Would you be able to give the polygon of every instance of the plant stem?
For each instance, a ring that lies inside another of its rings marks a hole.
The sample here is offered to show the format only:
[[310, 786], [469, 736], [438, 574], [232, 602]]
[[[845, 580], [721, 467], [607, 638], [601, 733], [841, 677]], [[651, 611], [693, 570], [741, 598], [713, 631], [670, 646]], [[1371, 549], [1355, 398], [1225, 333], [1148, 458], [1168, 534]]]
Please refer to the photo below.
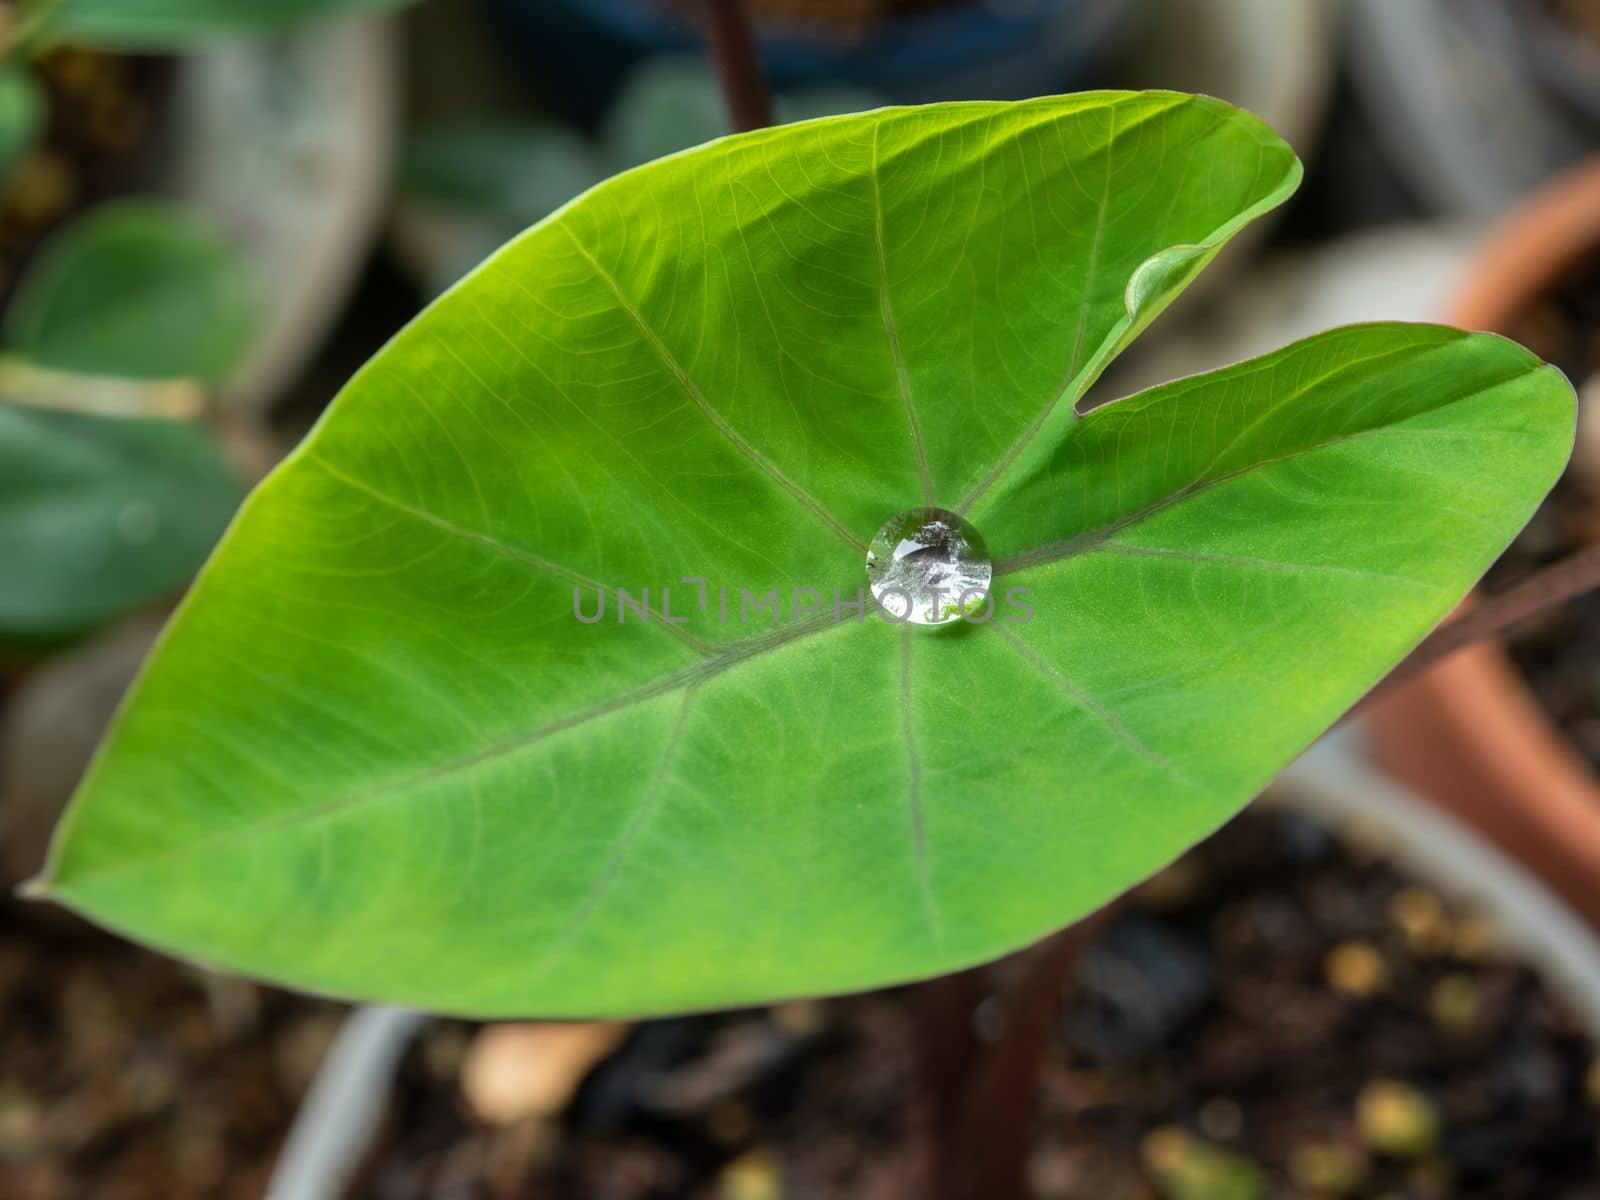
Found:
[[750, 24], [738, 0], [703, 0], [705, 13], [708, 50], [720, 80], [734, 132], [743, 132], [770, 126], [773, 121], [773, 102]]
[[1462, 648], [1494, 636], [1600, 586], [1600, 544], [1581, 549], [1533, 575], [1499, 595], [1483, 598], [1428, 636], [1369, 693], [1368, 701], [1391, 691]]
[[922, 1159], [922, 1189], [931, 1200], [958, 1200], [960, 1193], [956, 1178], [967, 1115], [966, 1096], [985, 1050], [974, 1027], [976, 1010], [989, 992], [983, 969], [972, 969], [930, 979], [911, 989], [918, 1101], [916, 1116]]
[[[1037, 1071], [1059, 1016], [1061, 1000], [1085, 953], [1124, 910], [1120, 901], [1057, 933], [997, 968], [1004, 974], [992, 987], [984, 985], [985, 971], [968, 971], [918, 984], [914, 1009], [920, 1082], [924, 1096], [925, 1194], [938, 1200], [1022, 1200], [1027, 1195], [1026, 1170], [1038, 1116]], [[974, 1027], [975, 1010], [986, 995], [999, 1005], [1000, 1030], [993, 1044], [982, 1043]]]

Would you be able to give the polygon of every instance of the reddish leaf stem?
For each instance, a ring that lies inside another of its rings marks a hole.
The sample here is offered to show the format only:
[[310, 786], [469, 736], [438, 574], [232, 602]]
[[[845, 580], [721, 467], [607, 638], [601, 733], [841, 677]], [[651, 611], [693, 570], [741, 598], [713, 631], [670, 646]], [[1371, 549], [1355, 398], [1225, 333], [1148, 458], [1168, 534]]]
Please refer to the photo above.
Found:
[[1495, 636], [1600, 586], [1600, 544], [1578, 550], [1502, 593], [1483, 598], [1429, 635], [1374, 688], [1367, 700], [1384, 695], [1460, 649]]
[[773, 102], [750, 24], [738, 0], [704, 0], [705, 21], [708, 50], [721, 84], [734, 132], [742, 132], [767, 127], [773, 123]]

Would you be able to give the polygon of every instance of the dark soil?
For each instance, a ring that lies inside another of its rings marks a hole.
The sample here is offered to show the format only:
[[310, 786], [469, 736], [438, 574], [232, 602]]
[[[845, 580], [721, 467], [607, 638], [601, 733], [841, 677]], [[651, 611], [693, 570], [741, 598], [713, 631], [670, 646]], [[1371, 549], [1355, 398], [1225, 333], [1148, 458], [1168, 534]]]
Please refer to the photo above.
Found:
[[[1147, 886], [1080, 965], [1040, 1073], [1043, 1117], [1030, 1164], [1031, 1192], [1042, 1200], [1223, 1200], [1474, 1197], [1483, 1200], [1593, 1200], [1600, 1195], [1600, 1123], [1590, 1042], [1529, 970], [1498, 958], [1486, 922], [1417, 887], [1371, 852], [1347, 847], [1300, 816], [1261, 811], [1246, 816]], [[896, 1199], [927, 1194], [916, 1186], [909, 990], [816, 1004], [645, 1024], [588, 1075], [562, 1117], [491, 1126], [471, 1118], [456, 1078], [473, 1025], [435, 1024], [407, 1061], [386, 1137], [351, 1194], [364, 1200]], [[992, 998], [973, 1013], [979, 1031], [993, 1026]]]
[[41, 242], [73, 214], [102, 201], [132, 192], [141, 181], [141, 161], [171, 84], [171, 63], [164, 59], [127, 57], [78, 48], [62, 48], [48, 53], [33, 64], [34, 75], [44, 89], [48, 116], [41, 141], [22, 161], [0, 189], [0, 296], [9, 294], [24, 263]]
[[341, 1007], [263, 989], [236, 979], [212, 979], [39, 905], [24, 905], [8, 899], [0, 903], [0, 1195], [7, 1200], [258, 1200], [296, 1107], [342, 1016]]
[[[1488, 576], [1489, 591], [1503, 589], [1579, 549], [1600, 541], [1600, 412], [1593, 412], [1595, 381], [1600, 378], [1600, 250], [1583, 257], [1515, 322], [1507, 334], [1562, 369], [1588, 395], [1573, 463], [1533, 520]], [[1567, 738], [1596, 768], [1600, 770], [1600, 593], [1595, 591], [1511, 631], [1507, 640], [1513, 657], [1540, 702]]]

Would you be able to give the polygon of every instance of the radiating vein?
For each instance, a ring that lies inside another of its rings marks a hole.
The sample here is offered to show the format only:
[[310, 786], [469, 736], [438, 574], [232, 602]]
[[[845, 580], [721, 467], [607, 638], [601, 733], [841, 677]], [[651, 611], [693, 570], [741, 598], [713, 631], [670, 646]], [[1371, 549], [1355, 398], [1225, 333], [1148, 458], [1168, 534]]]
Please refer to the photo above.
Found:
[[617, 882], [622, 866], [643, 828], [659, 806], [659, 800], [682, 740], [682, 734], [697, 693], [695, 684], [684, 689], [681, 705], [652, 775], [638, 805], [625, 826], [617, 844], [604, 864], [593, 885], [563, 930], [531, 968], [528, 983], [538, 979], [558, 960], [562, 952], [577, 939]]
[[916, 459], [924, 505], [931, 506], [936, 504], [925, 443], [913, 397], [911, 382], [895, 317], [890, 292], [883, 205], [879, 175], [879, 133], [882, 126], [874, 124], [872, 163], [870, 174], [874, 206], [875, 237], [878, 268], [880, 312], [895, 369], [900, 396], [904, 409]]
[[1210, 793], [1211, 789], [1188, 774], [1126, 726], [1118, 716], [1039, 655], [1016, 635], [999, 624], [993, 624], [995, 631], [1018, 655], [1073, 702], [1096, 718], [1120, 741], [1147, 762], [1181, 783], [1203, 793]]
[[1117, 111], [1114, 107], [1107, 110], [1110, 127], [1106, 143], [1104, 181], [1087, 263], [1069, 364], [1057, 393], [960, 503], [956, 511], [964, 516], [1000, 478], [1035, 439], [1071, 389], [1082, 365], [1084, 340], [1098, 280], [1102, 242], [1111, 198], [1115, 144], [1117, 137]]
[[[683, 689], [706, 682], [743, 663], [849, 623], [834, 623], [831, 612], [737, 644], [711, 658], [583, 708], [561, 718], [499, 740], [484, 747], [409, 774], [330, 799], [322, 804], [283, 812], [255, 822], [227, 828], [170, 851], [123, 860], [114, 866], [85, 872], [80, 878], [105, 878], [123, 875], [162, 862], [182, 858], [204, 847], [327, 819], [359, 806], [398, 795], [458, 773], [515, 754], [554, 737]], [[48, 881], [36, 885], [42, 894], [49, 892]]]
[[[996, 577], [1071, 558], [1103, 546], [1118, 534], [1215, 488], [1265, 469], [1365, 438], [1400, 435], [1425, 436], [1431, 431], [1408, 429], [1402, 421], [1343, 434], [1272, 457], [1256, 460], [1232, 471], [1208, 478], [1201, 478], [1146, 506], [1102, 525], [996, 562], [993, 569]], [[1451, 399], [1450, 404], [1463, 402], [1547, 369], [1541, 365], [1535, 365]]]
[[[315, 452], [307, 451], [304, 456], [341, 483], [388, 507], [426, 523], [451, 536], [469, 541], [578, 586], [604, 591], [607, 585], [573, 569], [537, 555], [519, 546], [478, 530], [459, 525], [424, 508], [392, 495], [345, 471]], [[716, 649], [672, 622], [662, 620], [651, 622], [698, 652], [707, 656], [717, 654]]]
[[1435, 585], [1411, 577], [1329, 563], [1288, 562], [1233, 554], [1192, 551], [1174, 548], [1141, 546], [1109, 540], [1089, 552], [1111, 554], [1126, 557], [1171, 560], [1197, 564], [1212, 564], [1296, 575], [1309, 574], [1337, 575], [1360, 579], [1387, 582], [1432, 591], [1437, 590]]
[[943, 926], [931, 884], [922, 795], [923, 769], [915, 735], [915, 706], [913, 701], [911, 680], [912, 632], [909, 626], [902, 626], [900, 633], [900, 668], [899, 689], [902, 733], [907, 759], [907, 804], [915, 866], [921, 898], [935, 942], [943, 941]]
[[853, 549], [865, 554], [867, 544], [857, 537], [812, 495], [789, 477], [746, 440], [704, 396], [693, 379], [649, 323], [640, 309], [626, 294], [615, 279], [581, 242], [568, 223], [558, 223], [556, 227], [566, 232], [572, 244], [633, 320], [643, 335], [694, 405], [733, 448], [772, 481], [821, 520]]

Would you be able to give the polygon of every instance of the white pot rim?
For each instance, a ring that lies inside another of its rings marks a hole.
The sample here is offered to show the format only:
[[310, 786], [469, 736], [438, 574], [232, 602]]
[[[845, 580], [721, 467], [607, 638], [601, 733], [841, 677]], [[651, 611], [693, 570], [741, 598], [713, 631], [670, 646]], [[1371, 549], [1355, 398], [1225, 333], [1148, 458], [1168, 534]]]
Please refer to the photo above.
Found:
[[223, 39], [181, 56], [170, 119], [171, 159], [163, 165], [158, 189], [238, 244], [263, 289], [262, 326], [223, 396], [230, 407], [261, 416], [305, 369], [344, 309], [381, 230], [400, 128], [401, 68], [398, 27], [392, 14], [368, 14], [307, 24], [277, 38]]
[[1336, 828], [1352, 826], [1378, 834], [1400, 866], [1443, 894], [1469, 904], [1492, 920], [1508, 949], [1538, 973], [1600, 1043], [1600, 936], [1531, 872], [1455, 818], [1409, 792], [1362, 758], [1349, 735], [1339, 734], [1320, 743], [1282, 774], [1268, 794], [1272, 800], [1309, 813]]

